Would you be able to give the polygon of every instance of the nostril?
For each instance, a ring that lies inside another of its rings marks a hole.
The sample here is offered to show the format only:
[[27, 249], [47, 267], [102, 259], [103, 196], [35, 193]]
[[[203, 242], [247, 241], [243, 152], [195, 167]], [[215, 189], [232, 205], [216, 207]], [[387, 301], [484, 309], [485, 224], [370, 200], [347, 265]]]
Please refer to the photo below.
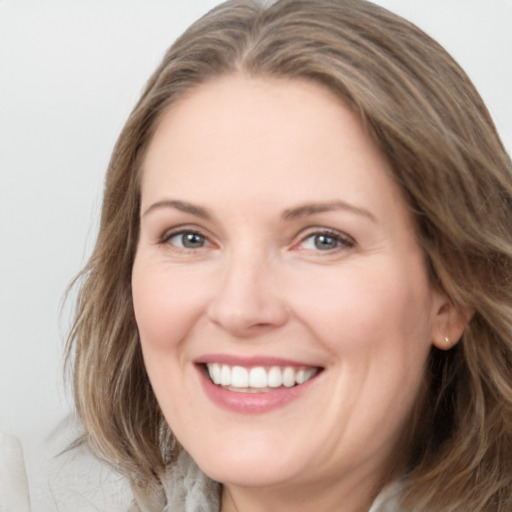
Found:
[[288, 318], [288, 314], [287, 310], [278, 304], [271, 304], [267, 302], [263, 304], [252, 303], [252, 304], [245, 302], [242, 306], [240, 303], [232, 305], [226, 302], [222, 302], [222, 298], [217, 298], [208, 311], [208, 318], [214, 324], [220, 327], [234, 336], [241, 338], [261, 333], [281, 326], [285, 324]]

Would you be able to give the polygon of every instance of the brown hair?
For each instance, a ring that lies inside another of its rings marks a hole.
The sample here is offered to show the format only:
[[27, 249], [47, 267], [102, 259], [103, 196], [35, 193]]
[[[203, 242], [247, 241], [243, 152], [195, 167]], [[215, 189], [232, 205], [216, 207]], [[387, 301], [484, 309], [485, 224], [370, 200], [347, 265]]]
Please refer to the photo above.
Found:
[[223, 3], [197, 22], [172, 46], [149, 81], [118, 139], [108, 170], [99, 235], [94, 252], [82, 275], [76, 320], [68, 342], [68, 358], [74, 360], [74, 389], [77, 408], [90, 442], [100, 456], [118, 466], [137, 487], [158, 486], [158, 475], [172, 462], [177, 446], [157, 404], [144, 367], [131, 298], [131, 272], [138, 237], [141, 165], [151, 137], [170, 104], [201, 83], [228, 73], [307, 79], [325, 85], [357, 112], [389, 160], [418, 225], [418, 236], [434, 284], [444, 290], [458, 308], [469, 308], [475, 312], [458, 345], [448, 352], [432, 349], [426, 371], [424, 397], [410, 426], [412, 445], [403, 474], [403, 505], [416, 511], [473, 511], [504, 512], [512, 508], [512, 166], [484, 104], [465, 73], [439, 45], [412, 24], [365, 0], [280, 0], [268, 6], [249, 0], [233, 0]]

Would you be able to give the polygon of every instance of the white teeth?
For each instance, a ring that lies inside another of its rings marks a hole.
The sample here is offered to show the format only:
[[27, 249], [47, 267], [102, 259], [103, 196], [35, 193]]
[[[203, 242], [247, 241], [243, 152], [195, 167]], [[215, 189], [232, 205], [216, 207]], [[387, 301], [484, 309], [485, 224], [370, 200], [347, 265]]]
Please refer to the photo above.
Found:
[[268, 386], [272, 388], [279, 387], [281, 386], [283, 382], [282, 373], [279, 367], [271, 367], [268, 373]]
[[286, 387], [291, 387], [295, 385], [295, 373], [294, 369], [290, 367], [286, 367], [284, 370], [283, 375], [283, 385]]
[[223, 364], [213, 363], [207, 363], [206, 366], [210, 377], [213, 383], [225, 387], [241, 389], [246, 389], [251, 388], [255, 389], [276, 388], [283, 386], [288, 388], [305, 383], [318, 373], [318, 369], [314, 368], [281, 367], [275, 366], [268, 368], [260, 366], [248, 369], [240, 366], [231, 366]]
[[245, 368], [238, 366], [233, 366], [231, 373], [231, 380], [230, 384], [235, 387], [245, 388], [249, 386], [249, 372]]
[[229, 366], [225, 365], [224, 364], [221, 368], [220, 377], [220, 384], [224, 386], [229, 386], [231, 383], [231, 370]]
[[208, 365], [208, 370], [210, 377], [215, 384], [219, 385], [221, 382], [221, 372], [220, 367], [217, 363], [213, 365]]
[[258, 388], [264, 388], [268, 387], [267, 382], [267, 373], [263, 367], [255, 367], [250, 370], [249, 375], [249, 387]]
[[306, 380], [306, 371], [302, 369], [297, 372], [295, 377], [297, 384], [301, 384], [305, 382]]

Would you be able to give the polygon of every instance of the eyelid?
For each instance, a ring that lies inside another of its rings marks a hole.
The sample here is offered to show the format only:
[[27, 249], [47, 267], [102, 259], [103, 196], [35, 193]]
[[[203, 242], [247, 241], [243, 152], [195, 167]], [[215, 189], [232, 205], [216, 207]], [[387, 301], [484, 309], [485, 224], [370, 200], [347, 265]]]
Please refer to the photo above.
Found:
[[323, 235], [334, 238], [339, 242], [338, 246], [332, 249], [323, 251], [316, 248], [316, 252], [332, 253], [338, 250], [342, 250], [356, 246], [356, 242], [353, 237], [341, 231], [335, 229], [322, 227], [311, 227], [301, 233], [298, 242], [293, 244], [293, 248], [298, 248], [302, 244], [308, 239], [314, 236], [319, 236]]
[[[301, 245], [309, 238], [323, 235], [334, 238], [339, 243], [335, 248], [323, 250], [320, 249], [303, 249], [306, 250], [311, 250], [315, 252], [324, 252], [329, 255], [338, 250], [344, 250], [356, 246], [357, 244], [354, 238], [346, 233], [333, 228], [319, 227], [310, 227], [304, 230], [296, 237], [297, 241], [292, 244], [292, 249], [301, 249]], [[217, 244], [213, 241], [211, 236], [203, 229], [195, 225], [185, 224], [166, 229], [162, 235], [158, 237], [157, 244], [168, 244], [173, 237], [187, 233], [199, 235], [205, 239], [205, 247], [215, 247]], [[183, 250], [187, 250], [197, 251], [198, 249], [181, 248]], [[179, 245], [174, 245], [175, 249], [180, 249]]]
[[[181, 225], [170, 228], [164, 231], [162, 235], [158, 237], [158, 244], [167, 244], [173, 237], [184, 234], [189, 233], [198, 235], [204, 238], [206, 242], [206, 247], [215, 246], [215, 244], [212, 240], [210, 236], [202, 229], [196, 226], [190, 225]], [[184, 250], [188, 250], [187, 248], [183, 248]], [[179, 248], [178, 245], [174, 247]]]

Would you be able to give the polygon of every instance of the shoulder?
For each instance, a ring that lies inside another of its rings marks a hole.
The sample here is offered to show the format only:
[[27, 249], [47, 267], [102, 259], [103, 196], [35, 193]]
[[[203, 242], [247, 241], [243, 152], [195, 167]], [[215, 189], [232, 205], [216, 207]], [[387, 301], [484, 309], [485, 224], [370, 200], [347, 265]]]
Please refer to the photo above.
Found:
[[132, 493], [127, 479], [94, 456], [86, 443], [76, 443], [82, 434], [79, 424], [69, 417], [51, 433], [37, 458], [28, 469], [32, 507], [32, 512], [113, 512], [127, 512], [133, 499]]

